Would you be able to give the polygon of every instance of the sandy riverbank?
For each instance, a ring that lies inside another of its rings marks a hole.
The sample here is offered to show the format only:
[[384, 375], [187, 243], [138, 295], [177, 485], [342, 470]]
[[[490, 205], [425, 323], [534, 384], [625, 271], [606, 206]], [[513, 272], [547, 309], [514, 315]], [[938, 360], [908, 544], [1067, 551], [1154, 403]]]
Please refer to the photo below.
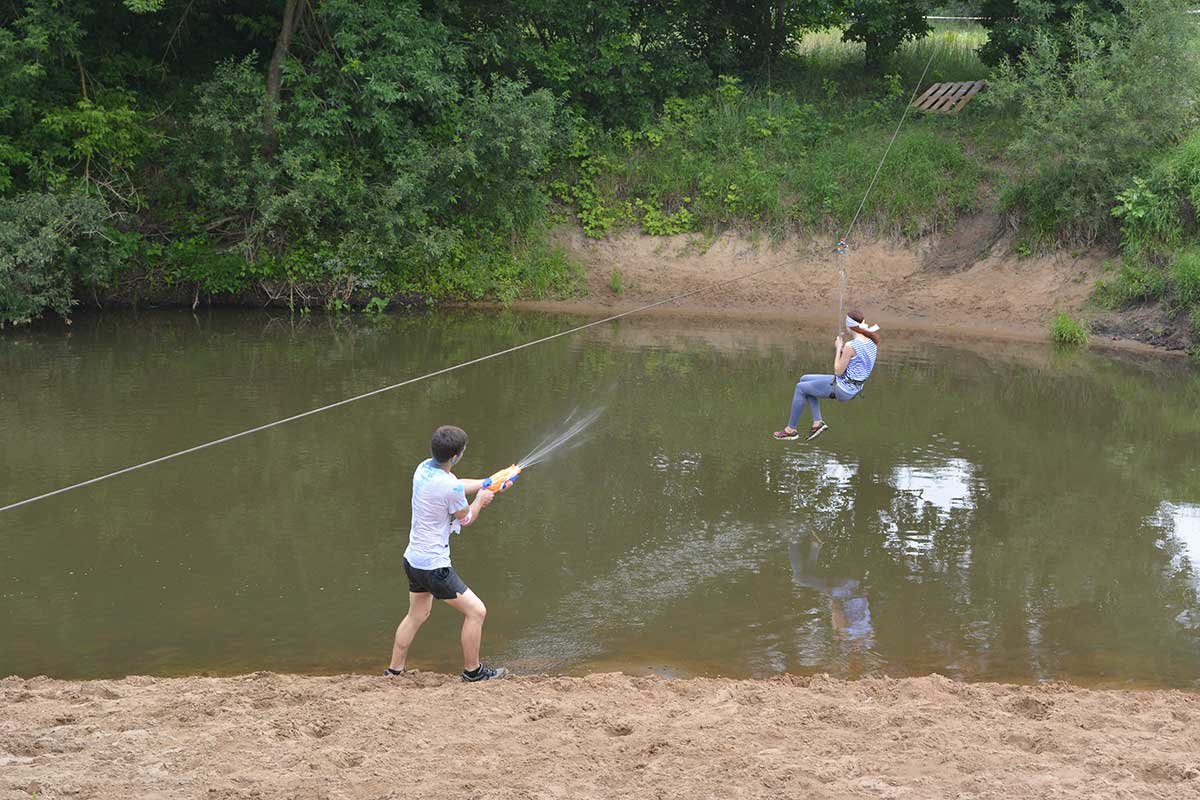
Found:
[[356, 676], [307, 677], [260, 673], [236, 678], [141, 679], [85, 682], [11, 678], [0, 681], [0, 798], [212, 798], [668, 798], [1200, 798], [1200, 694], [1175, 691], [1097, 691], [1059, 685], [1029, 687], [955, 683], [938, 676], [846, 682], [820, 677], [755, 680], [633, 678], [613, 673], [580, 678], [519, 678], [486, 685], [466, 685], [432, 673], [396, 679]]
[[[762, 270], [762, 274], [683, 298], [643, 314], [784, 320], [833, 329], [841, 299], [847, 309], [857, 308], [890, 330], [929, 335], [972, 335], [997, 340], [1049, 340], [1049, 322], [1059, 311], [1095, 323], [1096, 342], [1137, 341], [1180, 352], [1190, 344], [1186, 325], [1173, 324], [1161, 310], [1149, 308], [1124, 314], [1099, 311], [1091, 302], [1097, 280], [1107, 276], [1105, 265], [1113, 256], [1100, 249], [1065, 251], [1029, 258], [1019, 258], [997, 220], [982, 219], [962, 224], [952, 234], [932, 236], [917, 243], [865, 242], [840, 259], [829, 242], [793, 239], [779, 242], [727, 234], [713, 242], [698, 236], [651, 237], [632, 233], [593, 242], [572, 229], [562, 229], [557, 238], [573, 259], [585, 266], [586, 295], [573, 300], [517, 303], [518, 307], [534, 310], [575, 312], [600, 316], [624, 311]], [[619, 273], [620, 293], [613, 292], [613, 273]], [[845, 268], [844, 295], [840, 269]]]

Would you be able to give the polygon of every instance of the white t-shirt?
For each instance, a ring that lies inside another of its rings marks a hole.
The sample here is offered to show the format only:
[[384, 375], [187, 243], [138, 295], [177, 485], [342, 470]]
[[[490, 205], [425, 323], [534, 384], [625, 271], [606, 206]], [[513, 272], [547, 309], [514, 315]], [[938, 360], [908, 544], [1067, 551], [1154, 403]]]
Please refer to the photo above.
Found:
[[420, 464], [413, 473], [412, 518], [409, 541], [404, 557], [413, 568], [429, 570], [450, 566], [449, 536], [462, 528], [453, 515], [469, 507], [463, 485], [453, 474], [441, 469], [432, 458]]

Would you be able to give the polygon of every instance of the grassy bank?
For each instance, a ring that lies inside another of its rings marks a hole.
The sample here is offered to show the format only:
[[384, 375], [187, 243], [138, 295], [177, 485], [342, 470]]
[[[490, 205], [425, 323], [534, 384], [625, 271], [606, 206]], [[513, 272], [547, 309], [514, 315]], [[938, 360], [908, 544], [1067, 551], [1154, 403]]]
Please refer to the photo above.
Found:
[[[868, 78], [861, 69], [862, 47], [841, 42], [836, 30], [811, 34], [776, 67], [769, 82], [751, 89], [726, 76], [713, 91], [691, 98], [669, 100], [650, 124], [637, 130], [582, 130], [575, 140], [566, 166], [550, 184], [554, 195], [574, 212], [587, 235], [598, 237], [631, 227], [656, 236], [731, 227], [775, 235], [810, 233], [837, 238], [850, 223], [927, 64], [929, 81], [978, 79], [987, 73], [973, 51], [983, 39], [982, 29], [953, 28], [903, 47], [881, 75]], [[978, 207], [996, 170], [987, 161], [1002, 152], [1007, 128], [998, 115], [974, 105], [958, 117], [910, 113], [863, 208], [864, 228], [880, 234], [914, 239], [951, 225], [957, 217]]]
[[[1159, 303], [1172, 323], [1190, 328], [1193, 338], [1200, 342], [1200, 231], [1196, 224], [1196, 209], [1200, 209], [1200, 129], [1161, 156], [1119, 196], [1112, 213], [1121, 220], [1121, 255], [1111, 263], [1111, 278], [1102, 281], [1097, 285], [1096, 301], [1099, 308], [1112, 311]], [[1194, 354], [1200, 362], [1199, 345]]]

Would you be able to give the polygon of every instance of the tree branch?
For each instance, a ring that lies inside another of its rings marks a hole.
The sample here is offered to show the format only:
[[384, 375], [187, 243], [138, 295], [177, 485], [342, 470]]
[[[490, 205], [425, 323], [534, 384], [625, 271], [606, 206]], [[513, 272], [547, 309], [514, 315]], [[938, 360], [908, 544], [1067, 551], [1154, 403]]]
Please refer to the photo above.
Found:
[[90, 101], [87, 90], [86, 75], [81, 59], [78, 53], [76, 55], [76, 63], [79, 71], [81, 90], [81, 94], [84, 101]]
[[188, 16], [194, 4], [194, 0], [190, 0], [184, 9], [180, 18], [175, 28], [164, 49], [159, 65], [161, 68], [165, 63], [168, 56], [172, 51], [174, 43], [179, 36], [184, 26]]
[[277, 109], [282, 83], [282, 64], [287, 55], [299, 17], [299, 0], [286, 0], [280, 31], [268, 69], [264, 115], [264, 135], [263, 154], [268, 157], [273, 155], [278, 145], [275, 130], [275, 123], [277, 116]]

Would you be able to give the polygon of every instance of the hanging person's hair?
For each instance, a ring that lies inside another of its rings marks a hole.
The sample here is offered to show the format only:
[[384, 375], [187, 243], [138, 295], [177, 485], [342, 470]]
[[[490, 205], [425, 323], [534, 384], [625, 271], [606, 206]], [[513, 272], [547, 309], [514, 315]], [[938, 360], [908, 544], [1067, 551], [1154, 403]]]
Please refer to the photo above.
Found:
[[861, 311], [853, 310], [848, 312], [848, 317], [852, 320], [861, 324], [851, 327], [848, 328], [851, 332], [861, 334], [869, 339], [877, 345], [880, 343], [880, 338], [877, 333], [869, 330], [861, 325], [866, 320]]

